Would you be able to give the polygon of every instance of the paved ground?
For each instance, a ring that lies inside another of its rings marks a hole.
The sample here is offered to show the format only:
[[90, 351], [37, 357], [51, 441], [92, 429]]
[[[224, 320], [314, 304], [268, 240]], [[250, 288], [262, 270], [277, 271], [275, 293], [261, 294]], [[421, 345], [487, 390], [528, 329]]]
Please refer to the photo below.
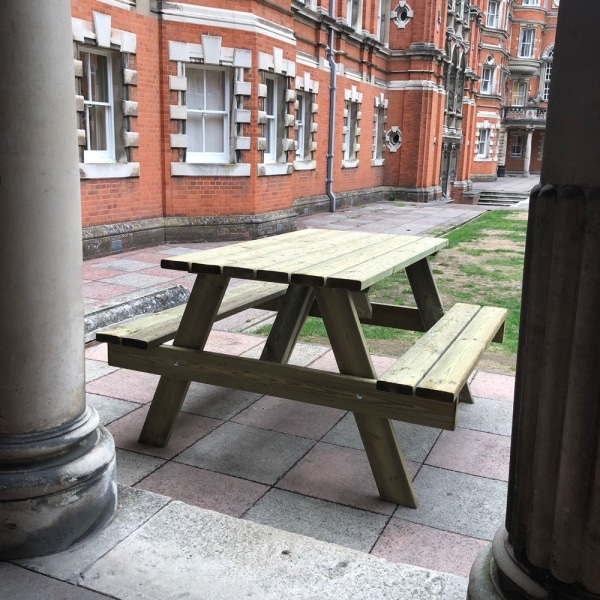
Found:
[[[452, 574], [431, 598], [464, 599], [467, 574], [477, 553], [488, 545], [504, 517], [507, 485], [514, 377], [477, 371], [470, 385], [476, 403], [460, 406], [457, 430], [450, 432], [396, 422], [399, 440], [413, 476], [420, 507], [415, 510], [380, 501], [352, 416], [338, 410], [193, 383], [167, 449], [157, 449], [136, 443], [158, 377], [107, 366], [105, 345], [86, 346], [87, 397], [115, 439], [122, 504], [120, 514], [127, 515], [134, 505], [137, 523], [125, 532], [119, 522], [104, 536], [112, 538], [112, 551], [100, 560], [109, 547], [85, 563], [64, 556], [23, 563], [26, 568], [48, 575], [50, 579], [26, 571], [29, 594], [10, 598], [41, 598], [160, 597], [160, 593], [137, 596], [135, 590], [144, 583], [143, 569], [128, 575], [132, 588], [111, 579], [130, 553], [142, 553], [156, 541], [142, 534], [136, 543], [130, 542], [145, 525], [175, 509], [182, 520], [192, 505], [234, 517], [232, 528], [250, 523], [266, 525], [358, 551], [357, 556], [383, 557], [387, 562], [368, 563], [375, 574], [382, 564], [412, 565]], [[159, 260], [165, 256], [208, 245], [188, 244], [183, 247], [163, 246], [87, 261], [84, 266], [86, 309], [89, 313], [143, 293], [175, 284], [190, 288], [190, 276], [160, 269]], [[440, 233], [468, 221], [487, 208], [457, 205], [396, 205], [388, 203], [301, 218], [299, 227], [358, 229], [404, 234]], [[208, 349], [255, 357], [264, 339], [244, 330], [264, 313], [251, 311], [220, 322], [208, 341]], [[328, 347], [300, 344], [290, 362], [336, 371], [334, 358]], [[25, 576], [22, 570], [0, 562], [0, 582]], [[380, 355], [373, 360], [380, 374], [392, 364], [393, 358]], [[356, 590], [338, 598], [387, 597], [379, 590], [361, 596]], [[529, 191], [535, 181], [521, 180], [513, 184]], [[66, 585], [57, 580], [82, 585], [107, 596]], [[173, 547], [162, 548], [162, 560], [172, 557]], [[196, 594], [192, 590], [190, 598], [228, 596]], [[159, 560], [160, 548], [147, 560]], [[418, 598], [415, 591], [401, 597]], [[298, 593], [288, 597], [314, 597]], [[266, 591], [255, 597], [271, 597]]]

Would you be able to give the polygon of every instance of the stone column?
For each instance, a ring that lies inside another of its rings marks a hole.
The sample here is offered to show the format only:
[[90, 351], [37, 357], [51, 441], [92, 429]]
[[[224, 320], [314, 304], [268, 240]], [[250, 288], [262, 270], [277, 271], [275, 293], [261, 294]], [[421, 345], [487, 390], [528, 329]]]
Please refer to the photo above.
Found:
[[480, 555], [471, 570], [468, 598], [600, 600], [600, 168], [600, 123], [597, 100], [600, 90], [600, 63], [584, 59], [595, 54], [600, 4], [595, 0], [582, 0], [564, 3], [560, 7], [541, 183], [531, 194], [525, 264], [507, 510], [505, 526], [499, 530], [489, 551]]
[[97, 413], [85, 405], [81, 222], [72, 36], [69, 0], [4, 2], [0, 22], [0, 194], [0, 328], [2, 332], [0, 350], [0, 559], [12, 559], [51, 553], [62, 550], [101, 527], [112, 516], [116, 503], [114, 442], [105, 429], [99, 426]]
[[529, 126], [526, 131], [527, 135], [526, 140], [524, 160], [523, 173], [524, 178], [530, 176], [530, 167], [531, 157], [532, 143], [533, 129]]

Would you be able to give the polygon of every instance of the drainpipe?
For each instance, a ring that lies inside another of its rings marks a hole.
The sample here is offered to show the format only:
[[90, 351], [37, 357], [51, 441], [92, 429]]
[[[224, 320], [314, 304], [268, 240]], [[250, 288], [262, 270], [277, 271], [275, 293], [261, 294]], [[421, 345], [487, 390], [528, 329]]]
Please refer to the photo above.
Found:
[[[335, 115], [336, 89], [336, 64], [333, 58], [334, 54], [333, 46], [335, 32], [331, 21], [329, 26], [328, 35], [328, 44], [326, 50], [327, 61], [330, 67], [330, 83], [329, 87], [330, 95], [329, 122], [329, 135], [327, 156], [326, 193], [330, 201], [330, 212], [335, 212], [336, 208], [336, 198], [333, 192], [332, 186], [333, 180], [333, 159]], [[332, 20], [334, 17], [334, 0], [330, 0], [329, 7], [329, 15]]]

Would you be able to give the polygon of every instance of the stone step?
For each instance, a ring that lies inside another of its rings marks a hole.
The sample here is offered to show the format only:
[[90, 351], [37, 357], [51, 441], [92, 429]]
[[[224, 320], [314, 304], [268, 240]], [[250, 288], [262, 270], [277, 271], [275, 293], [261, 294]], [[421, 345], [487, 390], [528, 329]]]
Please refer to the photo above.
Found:
[[478, 204], [483, 205], [510, 206], [528, 199], [529, 193], [500, 191], [488, 191], [484, 190], [480, 192]]

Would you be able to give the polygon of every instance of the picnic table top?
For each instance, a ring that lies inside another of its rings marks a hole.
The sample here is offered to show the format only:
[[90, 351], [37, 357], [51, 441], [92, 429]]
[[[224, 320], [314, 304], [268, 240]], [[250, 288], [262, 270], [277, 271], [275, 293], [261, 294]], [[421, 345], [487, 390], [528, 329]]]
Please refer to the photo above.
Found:
[[185, 270], [192, 273], [221, 274], [235, 278], [312, 286], [324, 286], [359, 291], [366, 289], [378, 281], [438, 251], [447, 245], [447, 240], [442, 238], [396, 235], [378, 233], [316, 229], [306, 229], [284, 234], [191, 253], [162, 260], [161, 266], [168, 269]]

